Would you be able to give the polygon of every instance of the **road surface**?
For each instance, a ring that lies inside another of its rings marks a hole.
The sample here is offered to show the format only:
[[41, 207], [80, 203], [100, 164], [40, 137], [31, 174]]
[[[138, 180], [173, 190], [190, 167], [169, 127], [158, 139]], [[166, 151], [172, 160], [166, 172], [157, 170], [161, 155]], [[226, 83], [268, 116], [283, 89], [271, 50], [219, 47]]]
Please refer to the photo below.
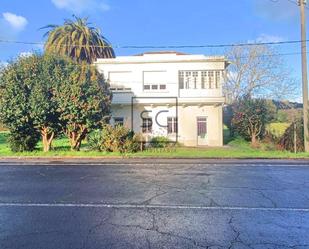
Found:
[[0, 248], [53, 249], [58, 249], [149, 248], [207, 248], [211, 249], [228, 248], [247, 248], [266, 249], [285, 248], [302, 249], [309, 248], [309, 161], [211, 160], [111, 160], [102, 162], [81, 160], [68, 162], [48, 161], [37, 162], [27, 161], [0, 161]]

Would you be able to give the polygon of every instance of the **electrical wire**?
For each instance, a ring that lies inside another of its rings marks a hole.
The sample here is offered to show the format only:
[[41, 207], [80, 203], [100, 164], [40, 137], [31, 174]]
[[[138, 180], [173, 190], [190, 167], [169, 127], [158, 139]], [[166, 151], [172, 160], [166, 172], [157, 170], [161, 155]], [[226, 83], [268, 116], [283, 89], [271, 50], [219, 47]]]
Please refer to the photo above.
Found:
[[[214, 48], [237, 47], [255, 46], [270, 45], [278, 45], [297, 44], [303, 42], [300, 40], [291, 40], [289, 41], [267, 42], [263, 42], [243, 43], [221, 44], [189, 45], [157, 45], [159, 46], [151, 45], [123, 45], [125, 46], [117, 45], [114, 46], [110, 45], [103, 46], [97, 45], [80, 45], [76, 44], [66, 45], [59, 45], [62, 47], [84, 47], [103, 48], [107, 48], [130, 49], [163, 49], [186, 48]], [[0, 43], [18, 44], [29, 45], [44, 45], [44, 42], [32, 42], [24, 41], [10, 40], [6, 40], [0, 39]], [[306, 40], [306, 42], [309, 42], [309, 40]]]

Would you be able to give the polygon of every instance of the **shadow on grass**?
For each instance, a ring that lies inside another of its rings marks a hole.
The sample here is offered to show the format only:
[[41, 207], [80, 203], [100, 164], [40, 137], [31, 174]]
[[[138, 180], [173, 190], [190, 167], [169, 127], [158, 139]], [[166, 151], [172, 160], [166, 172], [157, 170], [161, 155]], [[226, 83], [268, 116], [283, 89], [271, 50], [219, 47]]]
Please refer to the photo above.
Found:
[[224, 128], [223, 133], [223, 144], [226, 145], [230, 143], [233, 139], [231, 136], [230, 131], [228, 128]]
[[7, 144], [8, 134], [7, 132], [0, 132], [0, 145]]

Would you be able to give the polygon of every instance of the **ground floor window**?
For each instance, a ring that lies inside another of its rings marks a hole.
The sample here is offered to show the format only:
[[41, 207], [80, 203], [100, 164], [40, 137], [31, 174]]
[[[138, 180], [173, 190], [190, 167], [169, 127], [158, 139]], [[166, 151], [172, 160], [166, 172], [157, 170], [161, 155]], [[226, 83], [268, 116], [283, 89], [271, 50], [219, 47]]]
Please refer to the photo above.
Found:
[[175, 117], [168, 117], [167, 120], [167, 133], [170, 134], [177, 133], [178, 131], [178, 119]]
[[118, 126], [123, 126], [124, 124], [124, 118], [122, 117], [115, 117], [114, 120], [114, 125], [116, 126], [120, 125]]
[[145, 133], [151, 133], [152, 131], [152, 118], [143, 118], [142, 121], [142, 132]]
[[205, 117], [197, 117], [197, 130], [198, 136], [203, 137], [207, 134], [207, 118]]

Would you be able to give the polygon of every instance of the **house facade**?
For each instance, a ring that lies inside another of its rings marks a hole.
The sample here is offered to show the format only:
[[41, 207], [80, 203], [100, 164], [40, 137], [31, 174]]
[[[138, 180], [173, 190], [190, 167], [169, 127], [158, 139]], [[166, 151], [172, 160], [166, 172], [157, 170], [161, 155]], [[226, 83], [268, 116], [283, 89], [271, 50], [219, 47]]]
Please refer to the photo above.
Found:
[[223, 146], [223, 129], [222, 112], [224, 100], [222, 89], [225, 78], [225, 73], [228, 62], [224, 57], [217, 56], [209, 57], [202, 55], [191, 55], [175, 52], [155, 52], [131, 56], [120, 56], [113, 59], [98, 59], [95, 63], [98, 69], [108, 81], [113, 94], [111, 123], [123, 125], [143, 135], [144, 141], [149, 141], [153, 136], [166, 136], [172, 141], [178, 142], [186, 146]]

